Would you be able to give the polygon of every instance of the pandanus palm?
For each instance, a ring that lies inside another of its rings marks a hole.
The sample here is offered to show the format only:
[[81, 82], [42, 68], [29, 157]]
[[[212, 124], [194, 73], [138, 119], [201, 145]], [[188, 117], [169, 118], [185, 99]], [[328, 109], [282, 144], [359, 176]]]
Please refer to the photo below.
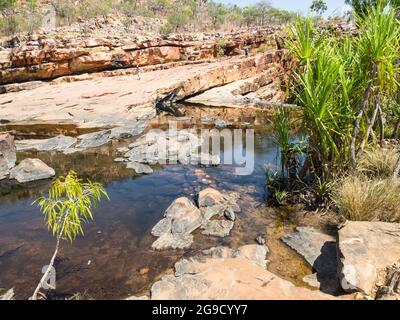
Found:
[[[350, 147], [350, 156], [352, 167], [356, 168], [357, 156], [362, 153], [366, 141], [368, 140], [377, 119], [378, 119], [381, 129], [381, 139], [384, 139], [382, 102], [386, 98], [391, 96], [396, 90], [398, 86], [397, 78], [398, 68], [396, 63], [399, 58], [398, 39], [400, 35], [399, 23], [395, 14], [395, 9], [380, 2], [376, 7], [368, 8], [368, 15], [357, 18], [359, 29], [359, 35], [356, 39], [356, 48], [360, 58], [357, 77], [358, 76], [363, 85], [364, 91], [359, 102], [359, 107], [356, 113]], [[365, 120], [367, 129], [362, 132], [362, 137], [359, 137], [362, 126], [363, 117]], [[357, 148], [357, 141], [361, 139], [361, 143], [359, 148]]]

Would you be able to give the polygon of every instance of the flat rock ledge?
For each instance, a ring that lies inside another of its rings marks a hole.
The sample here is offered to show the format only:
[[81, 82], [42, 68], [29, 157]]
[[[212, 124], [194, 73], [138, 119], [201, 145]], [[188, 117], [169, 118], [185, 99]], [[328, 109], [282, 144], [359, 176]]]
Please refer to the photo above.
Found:
[[[165, 211], [164, 218], [157, 223], [153, 228], [151, 232], [152, 235], [159, 238], [152, 244], [152, 248], [157, 250], [168, 249], [182, 249], [190, 247], [194, 239], [191, 233], [201, 227], [203, 234], [208, 235], [222, 237], [228, 236], [234, 225], [235, 216], [235, 212], [240, 212], [240, 207], [236, 204], [239, 196], [235, 193], [225, 195], [214, 189], [208, 188], [201, 191], [198, 196], [197, 206], [189, 199], [185, 197], [181, 197], [175, 200]], [[218, 215], [218, 219], [210, 219]]]
[[265, 269], [266, 262], [265, 257], [268, 251], [267, 247], [255, 244], [243, 246], [235, 250], [225, 247], [212, 248], [204, 252], [208, 257], [197, 257], [179, 260], [175, 265], [175, 274], [165, 276], [151, 286], [150, 297], [144, 296], [127, 298], [131, 300], [141, 299], [162, 300], [193, 300], [198, 299], [203, 300], [262, 300], [314, 300], [335, 299], [335, 297], [320, 292], [298, 287], [270, 272]]
[[28, 139], [15, 142], [17, 151], [40, 151], [47, 152], [51, 151], [60, 152], [67, 154], [84, 151], [88, 149], [99, 147], [107, 144], [112, 140], [127, 139], [141, 134], [147, 126], [145, 121], [132, 121], [127, 125], [80, 135], [75, 137], [60, 135], [47, 139]]
[[400, 261], [400, 223], [372, 222], [362, 222], [348, 221], [338, 232], [338, 246], [339, 268], [339, 275], [343, 289], [349, 292], [358, 291], [369, 296], [374, 297], [378, 275], [380, 271]]

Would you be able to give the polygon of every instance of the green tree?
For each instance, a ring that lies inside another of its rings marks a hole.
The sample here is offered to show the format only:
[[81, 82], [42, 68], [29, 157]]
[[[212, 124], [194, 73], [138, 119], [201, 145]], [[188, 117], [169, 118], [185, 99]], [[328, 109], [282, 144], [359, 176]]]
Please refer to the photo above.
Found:
[[223, 4], [216, 3], [212, 1], [210, 1], [207, 8], [211, 19], [212, 27], [216, 28], [221, 25], [225, 22], [225, 19], [229, 12], [229, 9]]
[[352, 6], [353, 9], [358, 16], [365, 16], [367, 13], [368, 9], [372, 7], [376, 7], [381, 1], [384, 7], [385, 6], [389, 3], [395, 8], [398, 8], [400, 5], [400, 0], [345, 0], [345, 3]]
[[310, 9], [311, 11], [318, 15], [322, 15], [328, 8], [325, 1], [323, 0], [313, 0], [312, 5], [311, 3]]
[[14, 6], [16, 2], [16, 0], [0, 0], [0, 11], [3, 11], [10, 8]]
[[47, 269], [35, 290], [31, 298], [32, 300], [36, 300], [38, 294], [49, 274], [53, 265], [58, 252], [61, 239], [68, 239], [72, 242], [79, 234], [84, 235], [82, 224], [84, 222], [88, 222], [93, 219], [92, 209], [97, 207], [103, 197], [109, 198], [104, 188], [98, 183], [92, 183], [91, 181], [83, 182], [74, 171], [70, 171], [66, 177], [60, 177], [53, 182], [47, 197], [41, 197], [32, 203], [37, 204], [45, 218], [46, 224], [56, 238], [56, 247]]

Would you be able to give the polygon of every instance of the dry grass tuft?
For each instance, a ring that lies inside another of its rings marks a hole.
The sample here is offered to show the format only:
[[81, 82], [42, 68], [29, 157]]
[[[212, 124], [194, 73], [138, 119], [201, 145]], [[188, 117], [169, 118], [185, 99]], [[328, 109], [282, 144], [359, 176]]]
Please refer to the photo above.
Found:
[[383, 148], [378, 146], [365, 151], [360, 157], [357, 167], [358, 171], [370, 177], [377, 177], [386, 178], [391, 177], [399, 155], [395, 149], [391, 148]]
[[372, 179], [365, 176], [356, 174], [339, 181], [334, 189], [333, 195], [333, 199], [336, 204], [340, 214], [349, 220], [366, 221], [375, 221], [400, 222], [400, 179], [393, 180], [391, 179]]

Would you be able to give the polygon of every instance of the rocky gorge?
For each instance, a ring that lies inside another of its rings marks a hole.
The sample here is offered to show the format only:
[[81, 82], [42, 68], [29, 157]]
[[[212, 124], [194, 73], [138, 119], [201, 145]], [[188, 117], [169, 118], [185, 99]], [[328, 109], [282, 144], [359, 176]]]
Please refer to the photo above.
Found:
[[[0, 180], [18, 185], [5, 193], [0, 206], [0, 262], [0, 287], [17, 285], [15, 290], [6, 292], [0, 299], [8, 299], [16, 293], [20, 299], [31, 287], [44, 260], [39, 251], [49, 252], [48, 239], [42, 233], [40, 216], [26, 203], [47, 191], [39, 186], [28, 184], [40, 180], [47, 187], [52, 177], [65, 173], [66, 168], [77, 167], [83, 176], [94, 177], [107, 186], [112, 199], [96, 216], [96, 223], [76, 247], [65, 247], [56, 270], [61, 273], [60, 292], [70, 296], [84, 281], [96, 298], [163, 299], [399, 299], [400, 225], [395, 223], [325, 220], [313, 212], [304, 213], [299, 209], [285, 217], [285, 210], [270, 209], [265, 203], [265, 167], [277, 158], [270, 131], [256, 132], [256, 172], [244, 178], [235, 177], [233, 169], [223, 163], [225, 149], [220, 155], [197, 152], [204, 142], [196, 133], [204, 127], [231, 130], [238, 127], [257, 128], [270, 122], [271, 106], [287, 103], [284, 87], [293, 64], [286, 51], [279, 48], [279, 27], [218, 34], [176, 35], [135, 39], [113, 35], [109, 37], [77, 37], [49, 34], [30, 35], [4, 41], [0, 53], [0, 128], [5, 133], [0, 135]], [[167, 115], [155, 106], [172, 92], [171, 107], [185, 99], [182, 116]], [[17, 282], [23, 261], [29, 261], [29, 280]], [[21, 207], [23, 222], [16, 219], [14, 201]], [[178, 128], [166, 131], [165, 126], [171, 121], [178, 123]], [[251, 48], [249, 57], [242, 52], [244, 46]], [[136, 65], [144, 71], [138, 80]], [[219, 55], [222, 40], [224, 55]], [[293, 269], [294, 277], [285, 269]], [[160, 130], [152, 135], [153, 127]], [[81, 279], [71, 278], [80, 273]]]

